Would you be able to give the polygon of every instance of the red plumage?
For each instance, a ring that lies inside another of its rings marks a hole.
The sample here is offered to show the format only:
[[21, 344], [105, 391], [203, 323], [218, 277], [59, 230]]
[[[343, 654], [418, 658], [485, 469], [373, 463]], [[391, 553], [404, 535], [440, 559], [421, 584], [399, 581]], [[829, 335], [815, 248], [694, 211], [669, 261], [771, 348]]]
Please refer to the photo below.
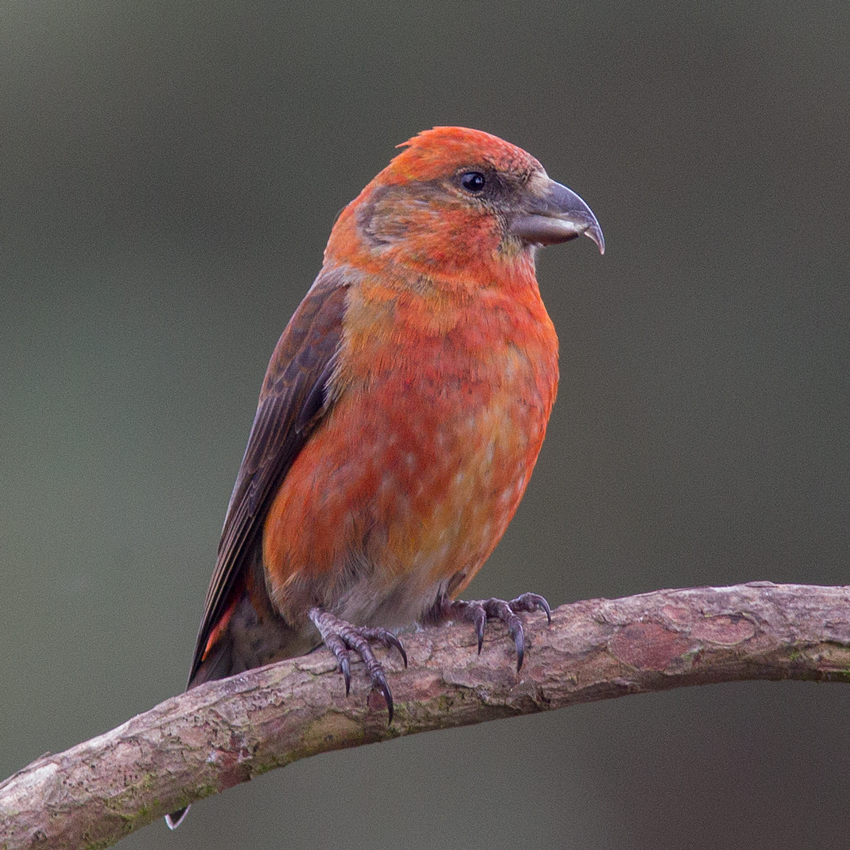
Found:
[[421, 133], [344, 209], [331, 233], [320, 274], [283, 333], [269, 364], [248, 445], [230, 502], [192, 666], [189, 686], [313, 649], [324, 640], [339, 657], [347, 677], [348, 651], [352, 649], [366, 661], [373, 683], [393, 706], [384, 674], [368, 647], [369, 639], [401, 647], [387, 629], [461, 614], [475, 621], [480, 634], [487, 616], [507, 621], [522, 659], [522, 628], [515, 611], [548, 608], [542, 598], [527, 594], [514, 604], [454, 602], [500, 540], [523, 495], [543, 441], [558, 382], [557, 338], [538, 291], [534, 261], [535, 247], [587, 234], [603, 249], [601, 230], [587, 205], [571, 191], [550, 180], [535, 158], [499, 138], [474, 130], [446, 127]]

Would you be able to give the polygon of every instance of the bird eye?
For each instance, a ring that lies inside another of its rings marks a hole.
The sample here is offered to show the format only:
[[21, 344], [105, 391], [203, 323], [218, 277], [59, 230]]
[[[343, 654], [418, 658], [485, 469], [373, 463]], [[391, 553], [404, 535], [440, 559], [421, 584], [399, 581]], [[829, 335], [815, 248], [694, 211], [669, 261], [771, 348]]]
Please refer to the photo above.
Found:
[[486, 182], [485, 176], [481, 172], [475, 171], [471, 171], [463, 174], [460, 179], [461, 186], [466, 190], [472, 193], [478, 193], [483, 190]]

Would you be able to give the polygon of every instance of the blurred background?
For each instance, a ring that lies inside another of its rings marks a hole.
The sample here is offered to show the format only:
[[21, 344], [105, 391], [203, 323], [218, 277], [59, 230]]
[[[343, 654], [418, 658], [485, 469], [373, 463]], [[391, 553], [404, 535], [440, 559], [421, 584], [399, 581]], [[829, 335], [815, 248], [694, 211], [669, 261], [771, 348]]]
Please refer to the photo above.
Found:
[[[593, 206], [609, 243], [603, 259], [585, 239], [541, 254], [538, 278], [562, 343], [562, 390], [530, 490], [504, 541], [470, 589], [472, 596], [543, 592], [553, 604], [673, 587], [758, 580], [843, 585], [850, 574], [850, 253], [847, 229], [850, 210], [850, 6], [845, 2], [459, 3], [101, 2], [0, 4], [0, 512], [0, 776], [114, 726], [183, 689], [225, 508], [250, 428], [264, 368], [279, 334], [314, 277], [335, 215], [389, 160], [397, 143], [434, 124], [460, 124], [487, 130], [523, 146]], [[423, 736], [309, 759], [199, 804], [176, 834], [158, 822], [121, 843], [125, 848], [392, 848], [549, 846], [563, 848], [845, 848], [850, 762], [850, 689], [836, 685], [753, 683], [674, 691]]]

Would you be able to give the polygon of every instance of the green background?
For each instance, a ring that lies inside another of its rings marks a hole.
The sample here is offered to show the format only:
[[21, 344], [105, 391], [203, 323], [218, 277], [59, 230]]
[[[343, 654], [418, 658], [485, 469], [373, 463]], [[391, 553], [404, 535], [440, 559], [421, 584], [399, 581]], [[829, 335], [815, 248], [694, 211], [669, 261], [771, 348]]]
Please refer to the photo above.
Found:
[[[763, 580], [831, 584], [847, 583], [850, 546], [850, 250], [850, 3], [837, 2], [537, 3], [29, 2], [0, 4], [0, 634], [0, 775], [108, 729], [183, 688], [223, 516], [251, 422], [263, 371], [278, 335], [315, 275], [334, 216], [393, 155], [395, 144], [434, 124], [461, 124], [491, 131], [526, 148], [591, 204], [605, 231], [609, 252], [601, 259], [587, 239], [544, 252], [538, 278], [562, 345], [562, 389], [534, 479], [507, 537], [469, 590], [476, 596], [542, 592], [554, 603], [670, 587]], [[850, 768], [850, 689], [836, 685], [751, 683], [641, 696], [313, 758], [199, 804], [175, 835], [158, 822], [125, 841], [123, 848], [534, 847], [582, 848], [845, 848]]]

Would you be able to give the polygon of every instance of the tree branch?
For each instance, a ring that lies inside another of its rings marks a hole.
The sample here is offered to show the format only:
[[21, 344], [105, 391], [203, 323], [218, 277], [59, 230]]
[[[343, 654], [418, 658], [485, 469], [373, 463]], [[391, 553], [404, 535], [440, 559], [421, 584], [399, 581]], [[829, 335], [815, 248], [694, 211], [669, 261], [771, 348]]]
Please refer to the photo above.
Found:
[[109, 847], [127, 834], [177, 808], [304, 757], [419, 732], [466, 725], [598, 700], [699, 684], [758, 679], [850, 681], [850, 588], [754, 583], [732, 587], [665, 590], [617, 600], [595, 599], [558, 607], [548, 628], [542, 615], [526, 615], [528, 649], [522, 673], [517, 677], [512, 646], [501, 626], [489, 626], [482, 656], [475, 655], [474, 636], [468, 623], [424, 630], [404, 637], [411, 667], [403, 671], [392, 654], [386, 662], [396, 706], [395, 722], [389, 728], [383, 699], [372, 692], [367, 701], [360, 666], [355, 667], [351, 698], [345, 699], [332, 657], [324, 650], [200, 687], [166, 701], [109, 732], [56, 755], [44, 756], [0, 784], [0, 850], [47, 847], [54, 848]]

